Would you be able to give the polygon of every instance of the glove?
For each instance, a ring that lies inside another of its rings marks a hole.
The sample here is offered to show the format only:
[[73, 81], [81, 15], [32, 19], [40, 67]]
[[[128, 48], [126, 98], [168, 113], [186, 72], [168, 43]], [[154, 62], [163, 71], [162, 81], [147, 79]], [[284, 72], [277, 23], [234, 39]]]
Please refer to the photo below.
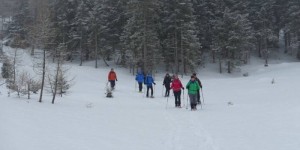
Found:
[[182, 87], [183, 90], [186, 88]]
[[156, 85], [156, 83], [152, 83], [155, 85]]
[[116, 81], [118, 81], [117, 78]]

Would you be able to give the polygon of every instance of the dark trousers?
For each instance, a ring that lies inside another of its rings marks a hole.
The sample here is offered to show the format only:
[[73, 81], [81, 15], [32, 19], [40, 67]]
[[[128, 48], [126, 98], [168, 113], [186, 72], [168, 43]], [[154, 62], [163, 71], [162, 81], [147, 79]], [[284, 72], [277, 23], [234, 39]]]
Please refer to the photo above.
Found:
[[148, 97], [149, 96], [148, 92], [149, 94], [149, 89], [151, 89], [151, 96], [153, 96], [153, 86], [147, 86], [147, 92], [146, 96]]
[[197, 94], [189, 94], [190, 101], [191, 109], [196, 109], [197, 103]]
[[170, 90], [170, 85], [165, 85], [166, 90], [165, 95], [165, 96], [169, 96]]
[[201, 104], [200, 95], [200, 90], [198, 90], [197, 93], [197, 103], [200, 104]]
[[143, 87], [143, 82], [138, 82], [139, 88], [140, 93], [141, 92]]
[[109, 80], [110, 83], [112, 88], [116, 87], [115, 86], [115, 80]]
[[174, 91], [175, 102], [175, 106], [181, 106], [181, 91], [175, 91], [177, 92]]

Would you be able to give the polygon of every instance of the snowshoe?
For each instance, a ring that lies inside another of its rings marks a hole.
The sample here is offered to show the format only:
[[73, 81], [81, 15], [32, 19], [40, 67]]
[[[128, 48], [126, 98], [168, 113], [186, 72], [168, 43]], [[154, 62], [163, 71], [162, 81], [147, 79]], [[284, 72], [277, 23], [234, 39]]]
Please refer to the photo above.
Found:
[[112, 94], [113, 93], [108, 93], [107, 92], [106, 97], [111, 98], [113, 97]]

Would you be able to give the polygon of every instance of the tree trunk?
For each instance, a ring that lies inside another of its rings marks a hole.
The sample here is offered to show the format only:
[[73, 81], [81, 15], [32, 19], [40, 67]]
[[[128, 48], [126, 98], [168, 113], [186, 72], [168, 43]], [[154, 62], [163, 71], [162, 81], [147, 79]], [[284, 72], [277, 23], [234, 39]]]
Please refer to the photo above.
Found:
[[15, 84], [16, 80], [16, 60], [17, 54], [17, 50], [16, 48], [14, 55], [13, 68], [13, 84]]
[[149, 72], [146, 61], [148, 60], [146, 60], [147, 54], [146, 39], [146, 21], [145, 12], [143, 17], [144, 21], [144, 28], [143, 43], [143, 66], [145, 71], [148, 71], [146, 72], [145, 73]]
[[183, 40], [182, 29], [180, 30], [181, 34], [181, 39], [180, 43], [181, 47], [180, 45], [181, 53], [181, 62], [182, 66], [181, 69], [182, 67], [181, 74], [182, 72], [182, 76], [183, 78], [184, 70], [184, 61], [183, 48]]
[[31, 51], [31, 56], [34, 56], [35, 46], [36, 45], [32, 44]]
[[29, 100], [30, 98], [30, 89], [31, 91], [30, 86], [31, 82], [30, 80], [27, 84], [28, 88], [27, 90], [28, 94], [27, 92], [28, 98]]
[[213, 63], [216, 63], [216, 54], [215, 50], [212, 50], [212, 53]]
[[262, 56], [262, 52], [261, 51], [262, 44], [260, 38], [258, 40], [258, 55], [261, 59]]
[[220, 56], [219, 58], [219, 71], [221, 75], [222, 73], [222, 62]]
[[52, 103], [53, 105], [56, 97], [57, 92], [58, 80], [58, 79], [60, 67], [60, 58], [61, 60], [60, 55], [57, 62], [57, 68], [55, 78], [54, 88], [52, 100]]
[[80, 66], [82, 66], [83, 62], [83, 53], [82, 44], [83, 36], [83, 32], [81, 29], [81, 33], [80, 46]]
[[228, 66], [228, 72], [230, 75], [231, 71], [231, 61], [229, 59], [227, 63], [229, 64], [227, 64]]
[[178, 74], [179, 72], [179, 68], [178, 53], [178, 47], [177, 43], [178, 43], [177, 33], [177, 29], [175, 29], [175, 43], [174, 41], [175, 45], [175, 66], [176, 72], [174, 73]]
[[42, 68], [43, 66], [42, 70], [43, 68], [42, 77], [41, 90], [39, 100], [40, 104], [42, 102], [43, 92], [45, 81], [46, 66], [46, 51], [44, 48], [43, 53], [43, 64]]
[[284, 53], [287, 53], [288, 51], [288, 34], [290, 33], [285, 33], [284, 36], [284, 44], [285, 42], [284, 49]]
[[95, 37], [95, 68], [98, 68], [98, 38], [97, 36], [98, 32], [97, 34], [98, 31], [96, 26]]
[[266, 44], [265, 57], [265, 65], [263, 66], [267, 67], [268, 65], [268, 57], [269, 53], [268, 46], [268, 39], [266, 38], [265, 40]]

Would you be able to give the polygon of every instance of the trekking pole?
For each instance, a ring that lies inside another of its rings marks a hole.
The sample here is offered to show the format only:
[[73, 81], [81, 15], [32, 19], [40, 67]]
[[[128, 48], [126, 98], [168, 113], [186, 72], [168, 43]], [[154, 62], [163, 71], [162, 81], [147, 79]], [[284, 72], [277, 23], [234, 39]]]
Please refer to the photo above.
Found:
[[203, 92], [201, 87], [201, 91], [203, 102], [204, 105], [204, 97]]
[[[183, 94], [182, 98], [183, 100], [182, 101], [184, 102], [184, 88], [183, 90]], [[183, 106], [184, 108], [185, 103]]]
[[154, 98], [155, 92], [155, 88], [156, 90], [155, 86], [157, 85], [154, 84], [153, 96]]
[[135, 82], [135, 91], [136, 93], [136, 88], [137, 82]]
[[189, 98], [187, 93], [187, 98], [186, 109], [188, 109], [188, 104]]
[[145, 93], [146, 93], [145, 89], [145, 85], [143, 85], [143, 97], [145, 97]]
[[167, 109], [168, 103], [168, 98], [170, 97], [167, 97], [166, 109]]
[[164, 87], [163, 86], [165, 85], [162, 85], [162, 98], [163, 96]]
[[200, 106], [202, 110], [202, 106], [201, 97], [200, 99]]

